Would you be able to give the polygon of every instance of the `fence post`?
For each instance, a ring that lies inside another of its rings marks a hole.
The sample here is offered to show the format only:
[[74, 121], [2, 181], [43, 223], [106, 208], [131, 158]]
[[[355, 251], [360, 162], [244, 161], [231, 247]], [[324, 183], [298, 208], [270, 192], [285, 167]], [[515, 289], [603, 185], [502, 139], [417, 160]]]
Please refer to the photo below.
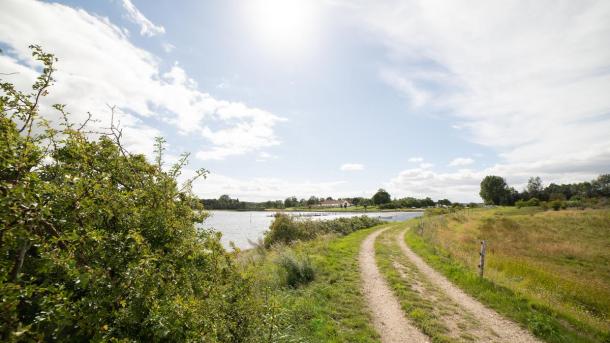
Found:
[[484, 272], [485, 261], [486, 249], [486, 241], [482, 239], [481, 243], [480, 256], [479, 271], [479, 275], [482, 279]]

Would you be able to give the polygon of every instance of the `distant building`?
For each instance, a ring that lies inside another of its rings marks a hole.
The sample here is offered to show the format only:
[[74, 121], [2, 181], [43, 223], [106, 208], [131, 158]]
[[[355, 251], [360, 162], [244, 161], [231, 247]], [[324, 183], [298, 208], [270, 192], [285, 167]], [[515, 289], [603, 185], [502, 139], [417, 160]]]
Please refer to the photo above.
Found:
[[324, 200], [320, 202], [319, 207], [349, 207], [353, 205], [349, 202], [350, 201], [345, 200]]

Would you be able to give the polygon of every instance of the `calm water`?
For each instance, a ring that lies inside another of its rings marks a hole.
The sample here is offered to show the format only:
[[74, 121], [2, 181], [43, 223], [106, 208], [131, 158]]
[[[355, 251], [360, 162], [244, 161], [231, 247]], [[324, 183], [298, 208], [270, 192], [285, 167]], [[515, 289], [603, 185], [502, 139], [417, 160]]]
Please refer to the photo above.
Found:
[[[263, 234], [268, 228], [273, 219], [274, 212], [265, 212], [261, 211], [253, 212], [225, 211], [210, 211], [210, 217], [201, 225], [206, 228], [212, 228], [223, 233], [222, 242], [227, 248], [229, 241], [234, 242], [238, 248], [251, 248], [248, 240], [255, 241], [263, 236]], [[402, 221], [422, 215], [422, 212], [371, 212], [363, 213], [327, 212], [291, 212], [288, 214], [298, 217], [306, 217], [315, 220], [326, 220], [345, 217], [351, 217], [365, 215], [372, 217], [379, 218], [386, 221]]]

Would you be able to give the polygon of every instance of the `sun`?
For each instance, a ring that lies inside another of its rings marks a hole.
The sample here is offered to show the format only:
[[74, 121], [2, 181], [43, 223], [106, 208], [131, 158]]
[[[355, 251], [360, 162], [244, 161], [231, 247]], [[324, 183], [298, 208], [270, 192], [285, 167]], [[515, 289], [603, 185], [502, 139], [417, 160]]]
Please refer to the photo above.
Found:
[[246, 8], [246, 16], [253, 34], [258, 43], [264, 48], [275, 52], [290, 53], [302, 53], [311, 48], [311, 46], [315, 39], [319, 23], [318, 17], [317, 0], [254, 0], [249, 2]]

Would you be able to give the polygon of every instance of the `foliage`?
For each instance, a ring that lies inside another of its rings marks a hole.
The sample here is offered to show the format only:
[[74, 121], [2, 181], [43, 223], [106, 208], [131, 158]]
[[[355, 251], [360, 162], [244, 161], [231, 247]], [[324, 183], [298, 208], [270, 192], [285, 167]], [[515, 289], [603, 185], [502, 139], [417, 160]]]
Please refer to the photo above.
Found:
[[509, 201], [510, 192], [507, 185], [505, 180], [501, 177], [492, 175], [490, 176], [486, 176], [482, 181], [480, 185], [480, 195], [486, 204], [496, 205], [507, 204]]
[[532, 177], [528, 180], [527, 189], [528, 194], [532, 197], [540, 197], [543, 191], [543, 187], [541, 178], [537, 176], [538, 177]]
[[222, 195], [217, 199], [202, 199], [200, 200], [204, 207], [209, 210], [228, 210], [251, 211], [259, 210], [272, 209], [284, 208], [284, 204], [281, 200], [260, 202], [249, 202], [241, 201], [238, 199], [232, 199], [229, 195]]
[[561, 209], [563, 205], [563, 201], [559, 200], [554, 200], [550, 202], [550, 205], [553, 210], [557, 211]]
[[280, 255], [277, 262], [282, 269], [284, 283], [288, 286], [294, 288], [308, 283], [314, 280], [315, 274], [313, 267], [309, 258], [305, 256], [296, 256], [294, 253], [290, 252], [285, 252]]
[[[108, 133], [97, 133], [98, 139], [92, 140], [85, 123], [78, 125], [70, 123], [62, 105], [53, 106], [65, 120], [55, 129], [39, 115], [39, 102], [53, 82], [54, 57], [33, 45], [33, 54], [44, 66], [30, 94], [18, 91], [8, 82], [1, 82], [0, 113], [0, 317], [0, 341], [185, 341], [234, 342], [250, 340], [257, 327], [257, 303], [252, 296], [251, 282], [236, 269], [233, 257], [222, 248], [217, 233], [196, 230], [194, 224], [203, 221], [205, 213], [190, 193], [190, 181], [180, 190], [176, 180], [189, 155], [185, 155], [168, 171], [162, 171], [163, 140], [157, 140], [157, 163], [150, 165], [142, 155], [131, 155], [120, 145], [121, 130], [113, 125]], [[202, 169], [197, 175], [206, 176]]]
[[[594, 180], [570, 184], [559, 184], [551, 183], [544, 188], [541, 177], [533, 177], [529, 179], [527, 187], [523, 191], [519, 192], [509, 189], [508, 196], [503, 204], [506, 205], [520, 200], [524, 201], [535, 198], [540, 201], [552, 201], [557, 200], [562, 201], [571, 200], [578, 201], [578, 204], [572, 204], [573, 207], [603, 207], [606, 201], [602, 199], [610, 198], [610, 174], [601, 174]], [[522, 201], [519, 206], [539, 206], [537, 205], [525, 205]], [[570, 206], [569, 202], [566, 206]]]
[[[379, 209], [402, 209], [421, 208], [425, 208], [435, 206], [435, 202], [429, 197], [422, 199], [418, 199], [411, 197], [404, 198], [391, 200], [391, 202], [379, 205]], [[446, 199], [439, 201], [439, 204], [445, 204], [448, 202], [450, 206], [451, 202], [449, 200]]]
[[299, 205], [299, 202], [297, 198], [293, 196], [293, 197], [286, 198], [284, 201], [284, 208], [288, 208], [295, 207]]
[[375, 205], [377, 205], [386, 204], [391, 202], [391, 197], [389, 193], [385, 190], [381, 188], [373, 195], [372, 200]]
[[526, 207], [539, 206], [540, 204], [539, 200], [536, 198], [532, 198], [528, 200], [521, 200], [523, 199], [518, 200], [514, 203], [517, 208]]
[[[367, 307], [360, 285], [358, 258], [359, 249], [362, 242], [374, 229], [364, 229], [345, 236], [337, 237], [322, 236], [312, 240], [294, 243], [288, 246], [277, 246], [271, 249], [241, 251], [240, 259], [247, 261], [243, 266], [256, 276], [256, 288], [260, 293], [259, 297], [268, 299], [269, 308], [264, 321], [269, 330], [265, 337], [266, 342], [379, 342], [379, 338], [370, 321]], [[286, 287], [283, 268], [277, 264], [281, 255], [306, 256], [315, 272], [315, 279], [296, 288]]]
[[303, 231], [301, 227], [289, 216], [281, 213], [276, 213], [275, 217], [264, 237], [264, 245], [268, 248], [277, 243], [287, 244], [293, 241], [300, 240], [305, 240], [310, 238], [309, 234]]
[[288, 244], [295, 241], [304, 240], [311, 240], [321, 235], [332, 234], [346, 235], [355, 231], [375, 226], [383, 222], [379, 219], [363, 216], [348, 218], [340, 218], [332, 220], [299, 220], [285, 214], [277, 213], [274, 220], [271, 224], [269, 230], [265, 233], [264, 240], [264, 245], [268, 248], [275, 244]]

